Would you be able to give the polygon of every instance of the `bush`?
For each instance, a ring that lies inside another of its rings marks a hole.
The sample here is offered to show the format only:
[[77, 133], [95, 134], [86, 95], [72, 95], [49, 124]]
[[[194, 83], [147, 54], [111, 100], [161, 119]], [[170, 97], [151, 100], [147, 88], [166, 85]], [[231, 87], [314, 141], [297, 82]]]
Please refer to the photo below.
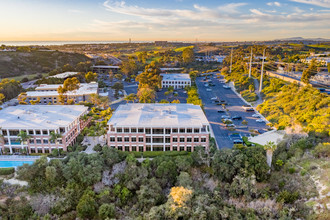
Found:
[[330, 143], [319, 143], [315, 148], [313, 152], [314, 156], [319, 158], [324, 157], [330, 157]]
[[28, 78], [26, 77], [24, 77], [21, 81], [21, 82], [25, 83], [23, 82], [28, 82]]
[[280, 192], [276, 199], [277, 202], [289, 203], [291, 204], [295, 202], [298, 198], [300, 193], [296, 192], [291, 193], [285, 190], [281, 192]]
[[292, 174], [296, 172], [295, 168], [289, 168], [289, 170], [288, 170], [290, 174]]
[[245, 91], [240, 92], [241, 96], [248, 102], [252, 102], [256, 101], [258, 97], [256, 93], [254, 92], [250, 92], [249, 90], [245, 90]]
[[99, 144], [98, 144], [94, 146], [93, 150], [98, 152], [102, 151], [102, 146]]
[[0, 168], [0, 175], [9, 175], [14, 173], [15, 171], [16, 170], [12, 167], [8, 168]]
[[188, 155], [189, 153], [190, 152], [182, 151], [154, 151], [138, 152], [134, 151], [129, 153], [133, 153], [136, 158], [142, 157], [142, 154], [144, 158], [150, 157], [151, 158], [159, 156], [177, 156]]

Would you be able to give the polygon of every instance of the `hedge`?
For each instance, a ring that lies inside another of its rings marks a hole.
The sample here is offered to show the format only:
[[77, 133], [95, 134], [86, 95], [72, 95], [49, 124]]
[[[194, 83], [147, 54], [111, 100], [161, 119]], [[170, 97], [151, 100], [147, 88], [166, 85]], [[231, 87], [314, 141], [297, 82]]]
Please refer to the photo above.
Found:
[[143, 154], [144, 159], [145, 158], [151, 158], [159, 156], [176, 156], [187, 155], [190, 153], [186, 151], [154, 151], [150, 151], [140, 152], [132, 151], [134, 152], [129, 152], [134, 154], [136, 158], [141, 158]]
[[0, 168], [0, 175], [9, 175], [14, 173], [15, 171], [16, 170], [12, 167], [8, 168]]

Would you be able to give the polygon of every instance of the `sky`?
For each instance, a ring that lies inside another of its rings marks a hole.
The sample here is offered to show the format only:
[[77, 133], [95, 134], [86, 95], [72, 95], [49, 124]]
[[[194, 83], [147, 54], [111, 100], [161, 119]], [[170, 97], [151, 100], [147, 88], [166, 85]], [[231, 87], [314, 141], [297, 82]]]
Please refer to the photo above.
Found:
[[128, 41], [129, 37], [133, 41], [152, 41], [157, 40], [180, 41], [250, 41], [271, 40], [290, 37], [303, 37], [308, 38], [315, 37], [330, 38], [330, 0], [281, 0], [275, 1], [257, 0], [167, 0], [46, 0], [0, 0], [0, 41]]

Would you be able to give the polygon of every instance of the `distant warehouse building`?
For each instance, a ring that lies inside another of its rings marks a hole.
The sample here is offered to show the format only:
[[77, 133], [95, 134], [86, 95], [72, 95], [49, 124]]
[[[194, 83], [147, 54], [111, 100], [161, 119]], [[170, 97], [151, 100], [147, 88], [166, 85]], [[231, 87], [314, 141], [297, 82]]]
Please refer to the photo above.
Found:
[[[25, 93], [26, 100], [24, 100], [28, 103], [30, 103], [31, 99], [33, 101], [39, 100], [37, 99], [40, 98], [39, 104], [60, 104], [59, 101], [59, 94], [56, 89], [63, 85], [57, 84], [41, 84], [40, 86], [35, 88], [35, 91], [29, 91]], [[91, 83], [81, 83], [79, 89], [65, 93], [65, 95], [68, 99], [72, 99], [77, 103], [87, 101], [89, 101], [92, 94], [98, 94], [98, 85], [95, 81]]]
[[200, 106], [189, 104], [153, 104], [131, 103], [130, 104], [120, 105], [114, 113], [108, 123], [109, 129], [107, 135], [107, 141], [109, 146], [119, 150], [128, 151], [194, 151], [195, 147], [200, 146], [208, 149], [209, 143], [210, 128], [209, 123]]
[[[0, 111], [0, 133], [3, 139], [0, 143], [1, 152], [9, 151], [11, 153], [15, 153], [22, 149], [26, 149], [30, 153], [49, 153], [54, 149], [62, 149], [67, 152], [67, 146], [75, 144], [77, 137], [85, 126], [89, 123], [89, 120], [81, 120], [81, 117], [88, 113], [88, 108], [81, 105], [58, 105], [54, 106], [50, 105], [19, 105], [5, 108]], [[18, 135], [22, 130], [28, 135], [28, 139], [23, 142], [21, 142]], [[51, 133], [59, 134], [57, 140], [52, 140]]]
[[171, 85], [175, 89], [183, 88], [187, 86], [191, 86], [191, 80], [189, 74], [171, 73], [173, 74], [160, 74], [162, 77], [162, 82], [161, 80], [162, 88], [169, 88]]

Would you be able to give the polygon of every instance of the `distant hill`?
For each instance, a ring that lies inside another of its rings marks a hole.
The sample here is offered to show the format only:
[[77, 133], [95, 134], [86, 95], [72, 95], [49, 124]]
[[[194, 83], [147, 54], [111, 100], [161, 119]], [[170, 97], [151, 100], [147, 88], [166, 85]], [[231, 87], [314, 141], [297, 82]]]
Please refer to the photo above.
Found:
[[71, 66], [75, 67], [77, 63], [82, 62], [89, 60], [89, 58], [82, 54], [74, 53], [67, 53], [56, 51], [42, 51], [20, 52], [10, 52], [0, 51], [0, 78], [10, 77], [24, 75], [29, 75], [39, 73], [47, 73], [56, 68], [56, 61], [58, 67], [62, 67], [66, 64], [70, 64]]
[[320, 38], [311, 38], [295, 37], [290, 37], [292, 38], [287, 38], [277, 39], [274, 41], [330, 41], [330, 39]]

